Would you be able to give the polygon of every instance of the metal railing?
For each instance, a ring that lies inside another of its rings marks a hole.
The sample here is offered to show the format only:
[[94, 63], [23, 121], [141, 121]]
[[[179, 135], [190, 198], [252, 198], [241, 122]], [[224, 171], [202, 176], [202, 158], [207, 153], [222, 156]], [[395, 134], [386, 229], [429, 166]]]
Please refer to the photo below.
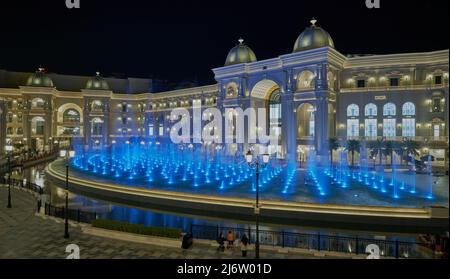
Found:
[[[319, 251], [336, 252], [354, 254], [366, 254], [366, 247], [371, 244], [377, 245], [380, 249], [380, 255], [384, 257], [401, 258], [424, 258], [419, 250], [422, 245], [418, 243], [395, 240], [384, 240], [353, 237], [332, 235], [299, 233], [280, 231], [259, 230], [259, 234], [260, 245], [266, 245], [275, 247], [290, 248], [296, 248]], [[256, 237], [256, 230], [250, 228], [234, 228], [215, 226], [196, 225], [192, 224], [190, 230], [194, 238], [203, 239], [216, 240], [222, 234], [226, 237], [229, 230], [233, 232], [234, 239], [241, 239], [245, 233], [248, 238], [250, 243], [254, 244]]]
[[[68, 212], [68, 219], [71, 220], [75, 221], [79, 223], [85, 223], [90, 224], [93, 220], [97, 219], [97, 213], [95, 212], [89, 212], [83, 211], [79, 209], [70, 209], [69, 207]], [[44, 203], [44, 211], [45, 215], [51, 216], [59, 218], [65, 218], [65, 212], [66, 208], [64, 207], [60, 207], [54, 206], [48, 203]]]
[[[38, 194], [42, 195], [43, 193], [43, 188], [40, 186], [34, 183], [32, 183], [28, 181], [24, 183], [24, 181], [22, 180], [15, 179], [11, 178], [11, 186], [21, 188], [19, 189], [29, 190]], [[0, 184], [4, 184], [7, 185], [8, 183], [8, 179], [2, 176], [1, 178], [0, 176]]]

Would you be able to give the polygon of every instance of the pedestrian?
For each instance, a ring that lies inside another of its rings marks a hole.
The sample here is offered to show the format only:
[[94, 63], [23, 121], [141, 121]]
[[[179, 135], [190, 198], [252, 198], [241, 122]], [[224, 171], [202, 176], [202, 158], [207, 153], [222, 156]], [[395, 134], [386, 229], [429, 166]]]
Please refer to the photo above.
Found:
[[228, 241], [228, 245], [227, 248], [229, 249], [233, 247], [234, 241], [234, 236], [232, 231], [230, 231], [232, 230], [228, 231], [228, 235], [227, 237]]
[[241, 243], [240, 246], [241, 244], [242, 257], [246, 257], [247, 256], [247, 252], [248, 238], [246, 235], [247, 234], [244, 234], [241, 239]]
[[225, 244], [224, 246], [225, 240], [225, 239], [222, 233], [221, 233], [217, 239], [217, 241], [219, 245], [218, 250], [222, 251], [222, 253], [225, 249]]
[[40, 211], [42, 203], [41, 197], [38, 198], [37, 207], [37, 213], [40, 213]]

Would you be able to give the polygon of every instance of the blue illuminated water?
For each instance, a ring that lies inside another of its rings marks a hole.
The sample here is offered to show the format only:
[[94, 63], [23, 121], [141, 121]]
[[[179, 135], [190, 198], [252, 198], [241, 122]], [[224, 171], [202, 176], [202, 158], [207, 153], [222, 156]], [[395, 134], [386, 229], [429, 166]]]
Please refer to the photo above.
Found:
[[[72, 169], [75, 174], [89, 179], [135, 187], [213, 195], [254, 198], [256, 187], [254, 170], [247, 165], [244, 156], [229, 156], [224, 149], [168, 144], [158, 144], [154, 142], [136, 141], [118, 143], [107, 149], [77, 150], [77, 156], [72, 162]], [[357, 168], [350, 168], [343, 155], [337, 164], [326, 168], [316, 166], [314, 160], [309, 160], [307, 170], [300, 170], [295, 165], [288, 165], [283, 161], [272, 159], [269, 165], [260, 169], [260, 199], [340, 204], [361, 205], [419, 207], [434, 205], [448, 206], [448, 188], [445, 181], [449, 177], [439, 178], [439, 184], [428, 174], [420, 175], [406, 169], [369, 169], [367, 164], [362, 164]]]

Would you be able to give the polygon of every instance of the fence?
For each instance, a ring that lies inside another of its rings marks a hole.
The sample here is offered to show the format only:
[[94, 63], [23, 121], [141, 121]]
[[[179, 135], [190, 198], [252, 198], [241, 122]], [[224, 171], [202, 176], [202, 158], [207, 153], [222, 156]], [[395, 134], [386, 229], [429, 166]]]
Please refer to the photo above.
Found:
[[[29, 190], [38, 194], [43, 194], [43, 188], [40, 186], [36, 184], [32, 183], [28, 181], [25, 184], [23, 180], [14, 179], [11, 179], [11, 186], [20, 188], [21, 189]], [[8, 179], [4, 177], [0, 177], [0, 184], [3, 184], [8, 185]]]
[[[419, 253], [421, 244], [414, 242], [409, 242], [394, 240], [388, 240], [370, 239], [355, 237], [349, 237], [319, 234], [295, 233], [291, 232], [259, 230], [259, 239], [260, 245], [265, 245], [282, 247], [297, 248], [320, 251], [337, 252], [359, 254], [366, 254], [366, 247], [371, 244], [377, 245], [380, 249], [380, 255], [385, 257], [406, 258], [419, 258], [423, 256]], [[190, 229], [194, 238], [216, 240], [222, 233], [226, 238], [228, 231], [232, 231], [235, 239], [240, 239], [245, 233], [249, 239], [249, 242], [254, 244], [256, 239], [256, 230], [250, 228], [234, 228], [215, 226], [196, 225], [192, 224]]]
[[[70, 209], [69, 207], [68, 212], [68, 219], [71, 220], [75, 221], [79, 223], [86, 223], [90, 224], [93, 220], [97, 219], [97, 213], [95, 212], [90, 212], [82, 211], [79, 209]], [[52, 205], [48, 203], [45, 203], [44, 208], [45, 215], [53, 216], [56, 217], [61, 218], [65, 218], [65, 207], [57, 207]]]

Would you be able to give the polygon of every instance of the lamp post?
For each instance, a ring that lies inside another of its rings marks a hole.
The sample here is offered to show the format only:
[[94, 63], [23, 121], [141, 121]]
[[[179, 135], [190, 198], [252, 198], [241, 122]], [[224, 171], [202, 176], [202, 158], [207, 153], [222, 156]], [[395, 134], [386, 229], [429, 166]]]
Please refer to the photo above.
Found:
[[5, 147], [5, 150], [7, 154], [8, 170], [8, 199], [7, 208], [11, 208], [12, 207], [11, 202], [11, 154], [13, 150], [13, 146], [9, 144], [8, 143]]
[[[256, 228], [256, 232], [255, 253], [255, 258], [259, 260], [259, 216], [260, 212], [259, 203], [259, 169], [260, 163], [259, 158], [256, 156], [255, 160], [250, 150], [246, 153], [246, 160], [249, 166], [256, 169], [256, 202], [255, 206]], [[267, 165], [269, 161], [269, 154], [266, 153], [262, 155], [263, 161], [263, 166]]]
[[69, 150], [60, 150], [60, 157], [65, 159], [66, 161], [66, 179], [65, 188], [66, 192], [65, 201], [65, 227], [64, 238], [69, 238], [68, 221], [68, 199], [69, 171], [69, 162], [71, 157], [72, 159], [75, 155], [75, 151], [74, 150], [70, 148]]

